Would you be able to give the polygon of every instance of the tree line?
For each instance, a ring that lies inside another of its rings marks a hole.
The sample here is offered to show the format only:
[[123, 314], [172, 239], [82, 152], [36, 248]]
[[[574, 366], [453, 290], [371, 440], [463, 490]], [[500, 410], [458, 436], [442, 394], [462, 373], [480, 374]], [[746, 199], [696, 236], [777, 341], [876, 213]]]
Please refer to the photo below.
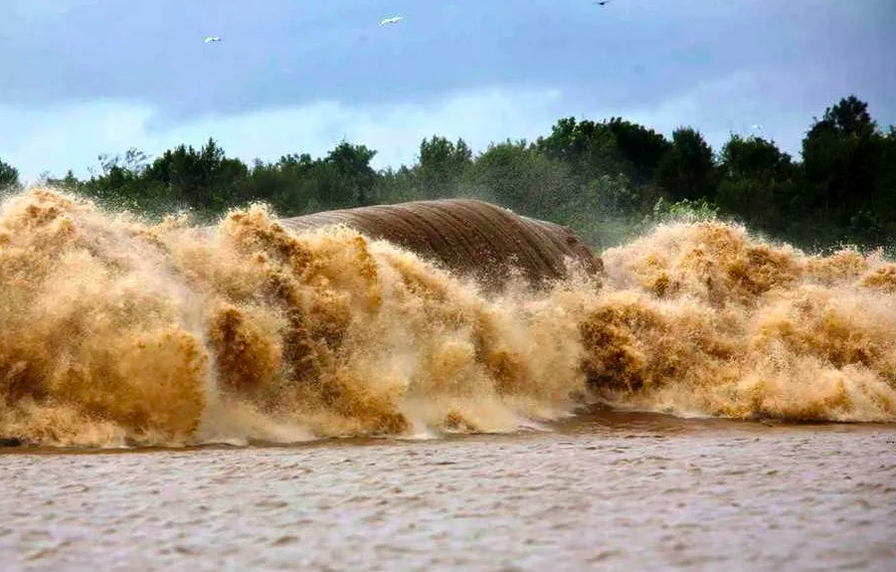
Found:
[[[323, 157], [290, 153], [275, 161], [247, 163], [228, 156], [213, 138], [199, 149], [183, 144], [153, 159], [133, 148], [122, 155], [102, 155], [88, 178], [79, 179], [70, 171], [62, 178], [45, 177], [44, 183], [81, 195], [109, 208], [126, 209], [154, 218], [176, 211], [188, 211], [200, 222], [210, 222], [232, 208], [255, 202], [267, 202], [279, 216], [293, 216], [331, 209], [448, 197], [475, 197], [501, 204], [519, 213], [566, 224], [599, 248], [610, 246], [679, 211], [698, 212], [741, 222], [766, 235], [818, 252], [844, 243], [892, 249], [896, 235], [896, 126], [883, 130], [869, 114], [867, 104], [851, 94], [825, 110], [822, 118], [814, 118], [803, 138], [800, 161], [779, 149], [774, 142], [763, 137], [732, 135], [717, 153], [694, 127], [679, 127], [668, 137], [642, 125], [616, 117], [601, 121], [560, 118], [548, 134], [533, 140], [495, 142], [478, 154], [464, 141], [435, 136], [422, 140], [415, 164], [377, 170], [370, 165], [377, 151], [344, 140]], [[0, 161], [0, 189], [13, 190], [19, 187], [17, 169]]]

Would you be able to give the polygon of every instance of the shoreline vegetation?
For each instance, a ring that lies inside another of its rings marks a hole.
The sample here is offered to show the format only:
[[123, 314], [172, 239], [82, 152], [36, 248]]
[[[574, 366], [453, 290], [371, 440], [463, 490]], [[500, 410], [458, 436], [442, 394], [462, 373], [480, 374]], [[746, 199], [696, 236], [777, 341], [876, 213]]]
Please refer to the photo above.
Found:
[[[230, 210], [259, 202], [268, 204], [280, 218], [342, 208], [440, 198], [469, 197], [494, 202], [519, 214], [567, 225], [598, 251], [632, 239], [658, 222], [684, 217], [715, 218], [739, 223], [770, 240], [787, 242], [806, 251], [822, 253], [849, 246], [863, 250], [882, 249], [891, 256], [896, 249], [896, 125], [883, 129], [869, 114], [867, 104], [851, 94], [825, 110], [821, 118], [814, 118], [804, 136], [799, 160], [780, 150], [773, 141], [757, 136], [732, 135], [720, 150], [713, 150], [696, 128], [682, 125], [668, 137], [646, 126], [615, 117], [600, 122], [567, 118], [557, 120], [550, 133], [531, 141], [498, 141], [477, 154], [464, 141], [435, 136], [422, 140], [415, 164], [377, 170], [370, 166], [376, 150], [344, 140], [323, 157], [290, 153], [276, 161], [247, 163], [229, 156], [212, 137], [199, 149], [183, 144], [153, 158], [132, 147], [122, 155], [101, 155], [89, 178], [79, 179], [70, 171], [60, 179], [45, 175], [39, 183], [81, 196], [111, 210], [128, 210], [151, 220], [186, 211], [197, 223], [212, 223]], [[0, 195], [22, 190], [16, 168], [0, 159]]]

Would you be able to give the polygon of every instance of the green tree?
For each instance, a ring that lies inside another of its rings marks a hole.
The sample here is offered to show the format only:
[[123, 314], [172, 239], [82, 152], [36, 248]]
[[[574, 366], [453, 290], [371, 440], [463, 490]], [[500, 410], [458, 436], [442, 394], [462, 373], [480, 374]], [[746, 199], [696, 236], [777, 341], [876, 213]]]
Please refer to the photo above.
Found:
[[275, 163], [266, 163], [256, 161], [241, 193], [246, 199], [268, 202], [280, 216], [295, 216], [319, 210], [320, 204], [318, 199], [320, 178], [317, 172], [321, 162], [313, 160], [309, 154], [288, 154], [283, 156]]
[[418, 166], [410, 167], [403, 165], [396, 169], [389, 167], [380, 172], [375, 193], [377, 203], [389, 204], [426, 199], [420, 186], [415, 181], [414, 171]]
[[703, 198], [713, 200], [715, 192], [713, 173], [715, 165], [712, 149], [699, 132], [691, 127], [680, 127], [673, 132], [671, 147], [665, 153], [658, 164], [658, 177], [660, 185], [673, 201], [685, 199], [694, 200]]
[[165, 188], [163, 200], [186, 205], [204, 213], [219, 213], [248, 199], [240, 190], [245, 187], [244, 183], [249, 171], [248, 166], [238, 159], [227, 158], [223, 150], [211, 137], [204, 146], [199, 150], [183, 145], [167, 151], [137, 176], [143, 175], [148, 181], [161, 184]]
[[873, 201], [877, 209], [896, 224], [896, 126], [890, 126], [888, 133], [880, 138], [878, 146], [877, 168], [874, 187], [877, 191]]
[[420, 189], [420, 195], [425, 198], [435, 198], [451, 196], [455, 191], [458, 183], [473, 163], [472, 158], [472, 151], [463, 139], [459, 139], [454, 143], [443, 137], [433, 136], [432, 139], [423, 139], [420, 145], [419, 160], [413, 171], [413, 175]]
[[[822, 119], [815, 119], [803, 141], [803, 162], [796, 162], [772, 142], [760, 138], [732, 136], [717, 157], [698, 131], [690, 127], [677, 128], [670, 139], [647, 127], [616, 117], [601, 122], [560, 118], [548, 134], [532, 143], [511, 140], [492, 144], [476, 157], [463, 139], [454, 142], [437, 135], [422, 140], [416, 164], [377, 171], [370, 165], [377, 151], [343, 140], [324, 157], [314, 158], [306, 153], [285, 155], [275, 162], [254, 161], [251, 167], [226, 154], [212, 138], [200, 150], [180, 144], [152, 160], [134, 148], [120, 156], [101, 155], [88, 180], [80, 180], [70, 171], [61, 179], [46, 178], [48, 183], [92, 198], [106, 206], [157, 216], [186, 206], [207, 223], [230, 208], [254, 201], [268, 202], [280, 216], [293, 216], [328, 209], [451, 196], [478, 196], [529, 215], [566, 224], [604, 248], [644, 230], [647, 224], [681, 216], [715, 216], [716, 210], [804, 247], [830, 246], [844, 239], [868, 245], [896, 244], [896, 127], [881, 133], [863, 101], [851, 95], [826, 109]], [[0, 188], [18, 186], [18, 172], [0, 161]]]
[[69, 169], [63, 178], [59, 178], [47, 177], [46, 180], [47, 185], [54, 188], [60, 188], [69, 191], [80, 192], [83, 184], [74, 174], [73, 170]]
[[10, 165], [0, 160], [0, 193], [7, 192], [16, 189], [19, 185], [19, 174], [17, 169]]
[[372, 203], [373, 196], [377, 183], [377, 174], [370, 164], [377, 152], [363, 145], [355, 145], [342, 140], [324, 159], [322, 174], [323, 181], [321, 201], [326, 205], [332, 207], [341, 207], [364, 206]]
[[561, 162], [551, 160], [524, 141], [508, 141], [491, 145], [476, 160], [470, 174], [473, 185], [479, 188], [478, 194], [524, 214], [544, 218], [550, 213], [556, 215], [562, 210], [575, 208], [574, 202], [579, 184], [571, 178], [569, 167]]
[[89, 168], [92, 177], [86, 181], [78, 181], [70, 170], [63, 179], [47, 179], [48, 184], [81, 194], [90, 198], [107, 208], [132, 210], [147, 214], [160, 214], [162, 209], [149, 199], [144, 183], [140, 178], [140, 172], [145, 166], [145, 155], [133, 148], [126, 151], [125, 156], [104, 154], [98, 156], [99, 168]]
[[619, 149], [614, 134], [606, 123], [598, 123], [588, 120], [577, 122], [573, 117], [560, 119], [553, 127], [549, 137], [539, 137], [533, 147], [551, 159], [562, 161], [571, 167], [575, 176], [582, 182], [604, 175], [614, 175], [628, 171], [629, 166]]
[[733, 134], [721, 151], [719, 170], [720, 179], [716, 197], [718, 205], [730, 213], [738, 215], [746, 221], [767, 229], [782, 230], [782, 214], [792, 218], [793, 208], [800, 209], [793, 202], [794, 193], [799, 180], [799, 171], [789, 155], [783, 152], [772, 142], [756, 137], [743, 138]]
[[859, 211], [850, 222], [854, 231], [862, 230], [866, 241], [873, 244], [884, 245], [896, 250], [896, 126], [891, 126], [886, 134], [879, 134], [875, 139], [875, 170], [872, 184], [873, 194], [862, 205]]
[[655, 181], [660, 162], [672, 145], [662, 134], [638, 124], [623, 120], [622, 118], [614, 117], [607, 124], [609, 131], [613, 134], [618, 148], [622, 155], [632, 166], [628, 174], [636, 184], [643, 184]]
[[825, 217], [839, 224], [846, 224], [874, 194], [877, 155], [881, 137], [867, 110], [867, 104], [851, 95], [840, 100], [835, 106], [827, 108], [821, 121], [816, 119], [802, 142], [802, 150], [805, 173], [808, 186], [804, 192], [810, 208], [820, 209]]
[[565, 163], [570, 167], [572, 176], [584, 190], [596, 180], [607, 176], [614, 177], [622, 174], [627, 180], [624, 194], [615, 197], [613, 202], [616, 207], [627, 209], [645, 208], [655, 202], [659, 195], [656, 182], [659, 164], [671, 145], [661, 134], [637, 124], [615, 117], [600, 123], [587, 120], [578, 122], [573, 118], [560, 119], [554, 126], [550, 135], [536, 139], [535, 148], [549, 158]]

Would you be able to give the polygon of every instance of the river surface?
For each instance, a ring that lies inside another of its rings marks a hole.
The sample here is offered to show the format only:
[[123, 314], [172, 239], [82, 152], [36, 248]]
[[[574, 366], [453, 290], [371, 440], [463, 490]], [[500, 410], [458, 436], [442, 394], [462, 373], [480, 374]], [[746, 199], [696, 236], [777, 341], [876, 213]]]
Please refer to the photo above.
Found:
[[324, 441], [301, 445], [92, 452], [18, 448], [0, 452], [0, 560], [3, 570], [386, 570], [750, 570], [893, 570], [896, 548], [896, 426], [884, 424], [785, 424], [676, 418], [662, 415], [596, 411], [545, 428], [508, 435], [472, 435], [426, 440], [375, 439]]

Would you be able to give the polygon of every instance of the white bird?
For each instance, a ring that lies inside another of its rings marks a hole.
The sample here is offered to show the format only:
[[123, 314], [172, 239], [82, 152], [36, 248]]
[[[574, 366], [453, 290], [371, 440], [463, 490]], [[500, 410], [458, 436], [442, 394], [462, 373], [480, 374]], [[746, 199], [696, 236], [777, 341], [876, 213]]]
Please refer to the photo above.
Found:
[[395, 24], [404, 19], [400, 16], [395, 16], [389, 18], [383, 19], [379, 24], [384, 25]]
[[209, 44], [207, 43], [220, 42], [222, 38], [215, 36], [209, 36], [211, 37], [206, 37], [203, 42]]

